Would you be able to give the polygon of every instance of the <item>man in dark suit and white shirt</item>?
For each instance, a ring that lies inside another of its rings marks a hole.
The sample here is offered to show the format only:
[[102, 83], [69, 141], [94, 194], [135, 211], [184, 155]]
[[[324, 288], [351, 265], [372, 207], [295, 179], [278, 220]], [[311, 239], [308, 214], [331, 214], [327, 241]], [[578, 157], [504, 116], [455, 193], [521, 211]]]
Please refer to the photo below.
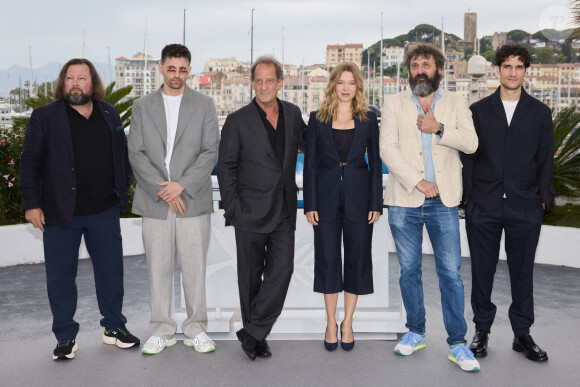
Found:
[[83, 236], [94, 268], [96, 293], [100, 312], [103, 316], [100, 322], [104, 328], [103, 341], [121, 348], [128, 348], [139, 345], [140, 341], [125, 328], [126, 319], [122, 312], [124, 290], [122, 241], [118, 211], [127, 205], [127, 193], [131, 172], [127, 156], [127, 141], [121, 120], [116, 108], [104, 101], [105, 89], [93, 64], [88, 59], [78, 58], [69, 61], [64, 65], [58, 77], [54, 95], [57, 100], [33, 111], [26, 132], [21, 160], [21, 189], [26, 219], [43, 232], [44, 251], [48, 296], [53, 318], [52, 330], [58, 341], [51, 357], [55, 360], [73, 359], [78, 348], [76, 340], [80, 325], [74, 320], [77, 303], [76, 279], [79, 247]]
[[176, 323], [171, 316], [171, 307], [173, 292], [174, 261], [176, 256], [181, 273], [187, 316], [181, 327], [185, 337], [183, 343], [201, 353], [214, 352], [215, 344], [207, 335], [207, 319], [205, 286], [206, 260], [211, 231], [210, 217], [213, 210], [211, 175], [217, 156], [219, 132], [215, 106], [211, 98], [189, 88], [186, 84], [190, 71], [191, 52], [182, 44], [168, 44], [162, 51], [159, 70], [163, 77], [163, 84], [160, 89], [137, 100], [133, 108], [129, 138], [129, 156], [137, 182], [132, 210], [143, 217], [143, 239], [147, 261], [151, 295], [151, 336], [143, 347], [142, 352], [148, 354], [156, 354], [176, 343]]
[[505, 247], [510, 276], [512, 303], [509, 309], [509, 317], [514, 334], [513, 349], [536, 361], [548, 361], [547, 353], [537, 346], [529, 333], [534, 320], [533, 287], [533, 266], [545, 207], [551, 204], [554, 194], [552, 185], [553, 163], [553, 127], [550, 109], [544, 104], [527, 94], [522, 86], [527, 69], [530, 65], [530, 56], [524, 47], [510, 43], [497, 50], [495, 64], [501, 85], [495, 93], [471, 105], [475, 128], [479, 138], [479, 147], [473, 155], [462, 155], [464, 191], [464, 200], [466, 207], [466, 230], [471, 254], [473, 283], [471, 299], [476, 332], [470, 348], [476, 357], [483, 357], [487, 355], [488, 336], [496, 313], [496, 307], [491, 300], [493, 281], [498, 259], [502, 229], [505, 233]]
[[226, 223], [235, 226], [238, 267], [238, 281], [242, 318], [244, 327], [236, 333], [246, 355], [253, 361], [256, 357], [270, 357], [271, 353], [266, 338], [282, 310], [293, 270], [297, 198], [297, 187], [295, 181], [295, 172], [298, 148], [302, 146], [305, 126], [299, 107], [277, 98], [277, 93], [283, 86], [283, 73], [281, 64], [272, 56], [261, 56], [251, 66], [251, 82], [257, 96], [249, 104], [228, 116], [222, 129], [217, 172]]

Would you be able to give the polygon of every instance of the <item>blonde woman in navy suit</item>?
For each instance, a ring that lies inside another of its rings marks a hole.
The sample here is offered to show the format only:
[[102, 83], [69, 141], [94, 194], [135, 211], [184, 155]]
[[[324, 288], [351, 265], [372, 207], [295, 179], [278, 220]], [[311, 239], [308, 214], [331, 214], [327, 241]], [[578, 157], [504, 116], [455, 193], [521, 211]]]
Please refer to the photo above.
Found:
[[[354, 312], [358, 296], [373, 293], [371, 245], [373, 226], [382, 212], [382, 164], [379, 154], [379, 130], [375, 114], [369, 110], [363, 92], [363, 80], [355, 63], [344, 62], [339, 65], [332, 71], [319, 112], [311, 112], [305, 139], [304, 196], [304, 209], [308, 222], [314, 226], [315, 266], [314, 291], [324, 294], [327, 317], [327, 326], [324, 343], [326, 349], [332, 351], [338, 347], [338, 327], [335, 316], [339, 291], [344, 291], [345, 317], [340, 327], [341, 347], [349, 352], [354, 346], [354, 337], [352, 326]], [[341, 234], [344, 245], [344, 274], [341, 253]], [[368, 163], [364, 158], [368, 153]]]

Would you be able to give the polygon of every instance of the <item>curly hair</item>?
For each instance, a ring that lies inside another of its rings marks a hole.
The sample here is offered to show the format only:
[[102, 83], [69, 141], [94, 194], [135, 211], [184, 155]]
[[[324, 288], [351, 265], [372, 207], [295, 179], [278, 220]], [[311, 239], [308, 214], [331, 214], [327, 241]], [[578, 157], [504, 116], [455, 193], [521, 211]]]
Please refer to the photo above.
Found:
[[351, 62], [344, 62], [337, 65], [331, 72], [329, 81], [325, 90], [325, 96], [319, 107], [319, 111], [316, 116], [317, 120], [325, 123], [337, 115], [338, 107], [338, 100], [336, 94], [336, 86], [343, 72], [346, 71], [352, 73], [356, 84], [356, 92], [355, 96], [351, 102], [352, 106], [353, 117], [355, 116], [361, 121], [365, 122], [368, 120], [366, 114], [369, 110], [367, 102], [364, 96], [364, 83], [359, 69], [357, 65]]
[[410, 70], [410, 65], [412, 60], [416, 59], [417, 57], [422, 56], [428, 60], [433, 57], [435, 62], [438, 69], [443, 69], [445, 62], [445, 57], [442, 53], [440, 49], [431, 44], [421, 43], [406, 53], [405, 60], [404, 60], [407, 70]]
[[518, 57], [519, 60], [524, 63], [526, 69], [530, 67], [531, 60], [530, 55], [524, 47], [517, 44], [507, 44], [500, 47], [496, 52], [494, 63], [496, 66], [500, 67], [504, 62], [512, 57]]
[[69, 67], [75, 65], [84, 65], [88, 66], [91, 78], [92, 90], [92, 100], [97, 101], [102, 101], [105, 97], [105, 88], [97, 71], [92, 62], [84, 58], [75, 58], [70, 60], [64, 65], [59, 74], [53, 94], [56, 99], [64, 98], [66, 93], [64, 83]]

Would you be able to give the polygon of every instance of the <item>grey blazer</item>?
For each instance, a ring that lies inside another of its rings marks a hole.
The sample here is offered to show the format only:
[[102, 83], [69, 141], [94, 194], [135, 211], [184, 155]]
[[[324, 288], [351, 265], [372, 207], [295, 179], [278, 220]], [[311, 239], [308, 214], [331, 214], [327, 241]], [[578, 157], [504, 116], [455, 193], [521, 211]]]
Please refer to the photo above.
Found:
[[[179, 110], [178, 124], [170, 166], [172, 181], [179, 182], [185, 189], [181, 196], [185, 201], [186, 211], [182, 217], [193, 217], [213, 212], [211, 173], [217, 159], [219, 131], [215, 106], [211, 98], [186, 86]], [[155, 183], [169, 180], [165, 163], [167, 132], [165, 112], [161, 89], [156, 91], [137, 100], [132, 109], [131, 123], [128, 141], [129, 157], [137, 182], [132, 207], [132, 212], [141, 216], [166, 220], [169, 207], [156, 194], [163, 188]]]

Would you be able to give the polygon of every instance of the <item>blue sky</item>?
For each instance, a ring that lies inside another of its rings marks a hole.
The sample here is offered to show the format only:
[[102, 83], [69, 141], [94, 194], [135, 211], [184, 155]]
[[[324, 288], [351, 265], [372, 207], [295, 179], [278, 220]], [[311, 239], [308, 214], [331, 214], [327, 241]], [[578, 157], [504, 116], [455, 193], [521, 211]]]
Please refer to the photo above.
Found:
[[[96, 62], [108, 62], [107, 47], [110, 47], [111, 59], [121, 56], [130, 56], [144, 48], [145, 27], [147, 26], [147, 52], [157, 58], [163, 46], [168, 43], [182, 42], [184, 7], [187, 15], [186, 43], [193, 54], [192, 64], [194, 72], [200, 71], [207, 58], [235, 56], [249, 62], [251, 8], [254, 8], [254, 57], [263, 54], [274, 54], [282, 60], [282, 37], [284, 29], [284, 62], [298, 64], [323, 63], [326, 44], [361, 43], [366, 47], [380, 39], [380, 12], [384, 12], [383, 22], [385, 38], [406, 33], [416, 25], [423, 23], [432, 24], [440, 28], [441, 18], [445, 17], [445, 31], [463, 37], [463, 15], [468, 9], [478, 13], [478, 35], [490, 34], [496, 31], [507, 31], [518, 28], [533, 32], [541, 29], [541, 18], [558, 6], [555, 14], [561, 13], [562, 7], [570, 7], [569, 0], [495, 0], [479, 1], [441, 0], [437, 1], [333, 0], [253, 0], [176, 1], [172, 0], [110, 1], [35, 1], [31, 2], [23, 1], [5, 1], [0, 7], [0, 69], [5, 69], [14, 64], [28, 66], [30, 45], [32, 49], [33, 67], [39, 67], [53, 61], [62, 62], [82, 55], [84, 30], [85, 36], [85, 56]], [[565, 28], [570, 21], [553, 18], [557, 27]]]

